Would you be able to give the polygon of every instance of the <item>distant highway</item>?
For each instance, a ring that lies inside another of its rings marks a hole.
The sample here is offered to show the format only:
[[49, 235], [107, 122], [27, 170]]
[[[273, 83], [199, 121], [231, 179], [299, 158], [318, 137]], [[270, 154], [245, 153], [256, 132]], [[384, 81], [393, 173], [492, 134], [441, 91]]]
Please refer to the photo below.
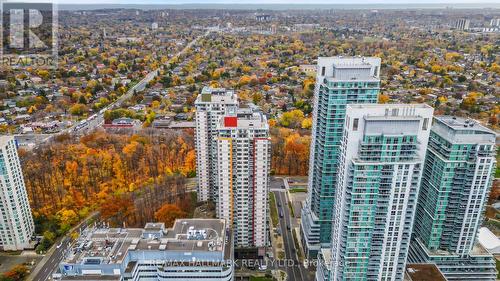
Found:
[[[67, 133], [72, 134], [83, 134], [91, 131], [100, 126], [104, 123], [104, 112], [111, 109], [120, 107], [124, 102], [132, 97], [135, 92], [139, 92], [145, 89], [148, 83], [157, 77], [160, 72], [160, 68], [159, 68], [149, 73], [141, 80], [115, 101], [99, 111], [99, 112], [92, 115], [86, 119], [82, 120], [76, 124], [61, 131], [55, 134], [45, 135], [47, 137], [37, 137], [37, 134], [18, 135], [16, 138], [23, 138], [27, 139], [32, 138], [37, 140], [36, 145], [47, 142], [51, 140], [58, 135]], [[213, 31], [209, 30], [197, 37], [187, 44], [182, 50], [177, 53], [164, 64], [169, 66], [172, 61], [187, 52], [198, 40], [209, 35]]]

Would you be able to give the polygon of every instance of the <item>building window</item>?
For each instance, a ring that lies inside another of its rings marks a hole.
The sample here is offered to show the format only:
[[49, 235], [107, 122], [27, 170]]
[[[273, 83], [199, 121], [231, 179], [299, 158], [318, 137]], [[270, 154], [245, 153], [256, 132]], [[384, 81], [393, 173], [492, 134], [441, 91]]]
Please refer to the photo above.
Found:
[[429, 118], [424, 118], [423, 124], [423, 128], [421, 129], [426, 130], [428, 129]]
[[325, 73], [326, 69], [323, 65], [322, 69], [321, 73], [323, 73], [320, 75], [325, 76]]
[[359, 120], [360, 119], [356, 118], [353, 120], [353, 131], [357, 131], [358, 130], [358, 126]]

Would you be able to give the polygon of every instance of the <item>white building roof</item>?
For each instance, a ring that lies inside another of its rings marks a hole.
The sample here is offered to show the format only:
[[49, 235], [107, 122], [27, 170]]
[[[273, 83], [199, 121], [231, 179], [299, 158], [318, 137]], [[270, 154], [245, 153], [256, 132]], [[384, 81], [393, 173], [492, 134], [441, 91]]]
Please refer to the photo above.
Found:
[[479, 230], [478, 239], [481, 245], [485, 248], [492, 254], [500, 254], [500, 239], [486, 227], [481, 227]]
[[469, 143], [490, 144], [494, 144], [497, 136], [495, 132], [488, 128], [482, 125], [476, 120], [450, 116], [436, 116], [432, 130], [452, 143], [462, 143], [464, 144]]
[[327, 78], [331, 81], [351, 81], [355, 80], [364, 81], [379, 81], [381, 61], [381, 59], [377, 57], [347, 57], [338, 56], [334, 57], [318, 57], [318, 75], [321, 79]]
[[229, 90], [224, 88], [218, 88], [204, 87], [201, 92], [197, 97], [196, 102], [195, 100], [195, 105], [207, 104], [211, 103], [224, 104], [236, 104], [238, 103], [236, 94], [233, 90]]
[[10, 141], [15, 137], [8, 135], [3, 135], [5, 136], [0, 136], [0, 147], [3, 147], [7, 145], [9, 141]]

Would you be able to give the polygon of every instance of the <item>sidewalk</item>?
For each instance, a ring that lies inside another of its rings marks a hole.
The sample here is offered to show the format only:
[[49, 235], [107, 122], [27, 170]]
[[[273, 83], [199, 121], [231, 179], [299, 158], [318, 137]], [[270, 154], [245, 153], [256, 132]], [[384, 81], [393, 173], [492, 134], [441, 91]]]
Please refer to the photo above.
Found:
[[[278, 235], [278, 237], [275, 237], [274, 228], [271, 223], [270, 231], [271, 246], [273, 253], [274, 259], [276, 260], [280, 260], [279, 255], [279, 254], [281, 251], [284, 255], [283, 240], [283, 239], [281, 235]], [[272, 221], [271, 216], [269, 213], [269, 217], [270, 221]], [[278, 223], [277, 229], [280, 229], [280, 225]], [[281, 244], [281, 248], [280, 246]]]

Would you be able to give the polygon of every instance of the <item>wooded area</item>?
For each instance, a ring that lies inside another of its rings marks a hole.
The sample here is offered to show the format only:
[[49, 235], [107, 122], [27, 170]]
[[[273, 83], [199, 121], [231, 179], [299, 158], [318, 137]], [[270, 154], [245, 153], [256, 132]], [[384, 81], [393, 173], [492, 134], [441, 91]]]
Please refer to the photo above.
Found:
[[270, 129], [272, 144], [272, 161], [271, 168], [273, 173], [279, 175], [307, 175], [308, 171], [309, 157], [309, 151], [311, 139], [310, 131], [306, 130], [302, 130], [307, 133], [300, 134], [298, 130], [276, 127], [271, 126], [271, 131]]
[[128, 135], [112, 134], [100, 131], [84, 136], [79, 139], [63, 135], [49, 145], [37, 148], [32, 151], [20, 151], [25, 181], [36, 222], [54, 221], [53, 225], [42, 227], [41, 231], [48, 229], [53, 232], [62, 233], [68, 230], [71, 226], [94, 210], [100, 210], [103, 218], [116, 225], [124, 222], [132, 226], [142, 226], [145, 222], [153, 219], [155, 211], [165, 203], [176, 203], [182, 208], [191, 204], [191, 194], [185, 194], [184, 180], [186, 176], [195, 176], [195, 156], [192, 131], [177, 131], [159, 132], [151, 130], [144, 130], [138, 135]]

